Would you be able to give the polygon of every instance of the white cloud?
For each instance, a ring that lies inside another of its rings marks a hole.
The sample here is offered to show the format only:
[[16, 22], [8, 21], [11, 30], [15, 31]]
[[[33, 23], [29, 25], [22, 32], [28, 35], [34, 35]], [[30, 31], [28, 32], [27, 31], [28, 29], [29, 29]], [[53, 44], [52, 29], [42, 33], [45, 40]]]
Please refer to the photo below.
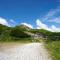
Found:
[[[60, 17], [59, 14], [60, 14], [60, 6], [57, 7], [56, 9], [51, 9], [43, 18], [42, 20], [40, 20], [38, 19], [36, 20], [37, 28], [43, 28], [43, 29], [49, 30], [49, 31], [53, 31], [54, 32], [55, 31], [55, 32], [60, 32], [60, 27], [56, 27], [55, 25], [56, 25], [56, 23], [58, 23], [58, 26], [60, 24]], [[50, 23], [53, 22], [55, 24], [54, 26], [53, 24], [50, 26], [46, 24], [43, 23], [43, 22], [50, 22]], [[42, 22], [42, 21], [44, 21]]]
[[38, 19], [37, 18], [36, 23], [38, 27], [38, 28], [42, 28], [43, 30], [43, 28], [47, 29], [47, 25], [46, 25], [41, 22], [42, 21]]
[[7, 19], [0, 17], [0, 24], [5, 25], [10, 27], [15, 25], [17, 23], [12, 19], [8, 21], [7, 20]]
[[17, 23], [15, 23], [17, 22], [12, 19], [9, 20], [9, 25], [14, 27], [14, 25], [15, 27]]
[[53, 31], [60, 32], [60, 28], [55, 27], [57, 26], [52, 25], [51, 28]]
[[[59, 18], [55, 16], [60, 13], [60, 6], [55, 9], [51, 9], [44, 17], [44, 20], [51, 22], [49, 20], [54, 20], [56, 18]], [[57, 20], [53, 21], [55, 22]], [[60, 17], [59, 14], [58, 16]], [[53, 18], [54, 18], [54, 19], [53, 19]]]
[[58, 18], [50, 19], [49, 22], [51, 22], [60, 23], [60, 17], [56, 17]]
[[6, 19], [5, 19], [1, 17], [0, 18], [0, 24], [4, 25], [9, 26], [9, 25]]
[[49, 11], [45, 17], [45, 21], [46, 20], [54, 15], [55, 15], [56, 11], [50, 10], [52, 11]]
[[60, 32], [60, 28], [59, 28], [54, 25], [53, 25], [49, 27], [45, 24], [40, 21], [42, 20], [37, 19], [36, 21], [37, 29], [44, 29], [54, 32]]
[[12, 19], [10, 19], [10, 22], [14, 24], [15, 23], [17, 23]]
[[26, 23], [20, 23], [27, 26], [31, 28], [32, 28], [34, 27], [30, 24]]

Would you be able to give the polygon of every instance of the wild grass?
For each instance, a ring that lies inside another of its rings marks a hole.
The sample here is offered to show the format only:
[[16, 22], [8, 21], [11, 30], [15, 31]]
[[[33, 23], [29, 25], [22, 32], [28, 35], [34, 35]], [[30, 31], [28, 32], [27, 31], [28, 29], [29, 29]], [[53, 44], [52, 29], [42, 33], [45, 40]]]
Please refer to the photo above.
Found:
[[31, 38], [20, 38], [22, 39], [17, 39], [11, 40], [13, 39], [9, 40], [1, 40], [0, 43], [28, 43], [32, 42]]
[[60, 60], [60, 41], [52, 41], [47, 43], [46, 42], [45, 46], [48, 50], [51, 55], [52, 59], [53, 60]]

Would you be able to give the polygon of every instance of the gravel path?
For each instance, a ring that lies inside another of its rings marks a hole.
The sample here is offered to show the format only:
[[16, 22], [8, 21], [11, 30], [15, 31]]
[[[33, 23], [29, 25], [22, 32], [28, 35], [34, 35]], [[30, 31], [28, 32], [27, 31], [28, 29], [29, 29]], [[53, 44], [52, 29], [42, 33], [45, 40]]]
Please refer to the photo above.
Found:
[[48, 56], [48, 54], [42, 43], [29, 43], [31, 44], [25, 44], [20, 46], [18, 45], [13, 47], [2, 49], [4, 50], [0, 51], [0, 60], [51, 60]]

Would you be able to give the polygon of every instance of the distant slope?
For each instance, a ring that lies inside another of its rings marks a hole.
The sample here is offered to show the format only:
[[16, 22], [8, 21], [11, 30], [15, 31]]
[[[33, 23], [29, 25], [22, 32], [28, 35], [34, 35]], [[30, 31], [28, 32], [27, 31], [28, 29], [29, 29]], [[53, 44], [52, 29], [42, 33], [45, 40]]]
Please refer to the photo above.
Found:
[[46, 39], [51, 41], [60, 40], [60, 32], [53, 32], [42, 29], [33, 29], [31, 30], [30, 31], [30, 32], [36, 34], [36, 33], [40, 33], [44, 35], [46, 37], [44, 38], [48, 38]]
[[4, 25], [1, 25], [0, 23], [0, 41], [1, 41], [14, 40], [20, 40], [20, 38], [26, 38], [30, 37], [30, 35], [24, 32], [27, 31], [30, 29], [26, 26], [22, 26], [24, 25], [13, 27], [8, 27]]
[[[12, 40], [20, 40], [22, 37], [22, 39], [25, 38], [31, 38], [32, 33], [33, 34], [40, 33], [44, 35], [44, 36], [48, 36], [48, 39], [53, 40], [60, 40], [60, 32], [53, 32], [42, 29], [32, 29], [27, 26], [23, 25], [21, 25], [13, 27], [8, 27], [4, 25], [0, 24], [0, 41], [3, 40], [1, 41], [9, 40], [7, 41]], [[56, 37], [57, 36], [59, 37]]]

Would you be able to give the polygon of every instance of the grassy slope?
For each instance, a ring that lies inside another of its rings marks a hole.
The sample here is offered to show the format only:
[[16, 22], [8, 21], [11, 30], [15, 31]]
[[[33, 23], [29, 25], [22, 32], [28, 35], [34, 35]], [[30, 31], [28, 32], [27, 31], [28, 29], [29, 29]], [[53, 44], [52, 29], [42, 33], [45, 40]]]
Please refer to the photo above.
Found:
[[60, 41], [52, 41], [54, 42], [50, 42], [46, 43], [46, 47], [51, 55], [52, 59], [55, 60], [60, 60]]

